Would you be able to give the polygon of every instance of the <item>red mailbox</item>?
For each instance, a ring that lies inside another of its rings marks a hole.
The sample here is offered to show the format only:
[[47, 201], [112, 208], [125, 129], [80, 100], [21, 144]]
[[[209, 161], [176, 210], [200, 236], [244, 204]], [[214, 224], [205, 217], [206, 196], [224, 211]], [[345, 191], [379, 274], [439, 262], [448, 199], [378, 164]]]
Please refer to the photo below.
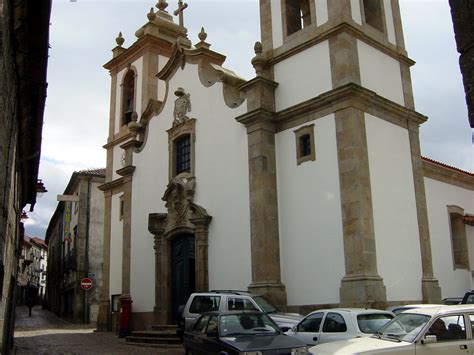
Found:
[[122, 338], [127, 336], [130, 335], [130, 324], [131, 306], [133, 302], [130, 295], [121, 295], [119, 298], [120, 303], [121, 307], [120, 322], [119, 337]]

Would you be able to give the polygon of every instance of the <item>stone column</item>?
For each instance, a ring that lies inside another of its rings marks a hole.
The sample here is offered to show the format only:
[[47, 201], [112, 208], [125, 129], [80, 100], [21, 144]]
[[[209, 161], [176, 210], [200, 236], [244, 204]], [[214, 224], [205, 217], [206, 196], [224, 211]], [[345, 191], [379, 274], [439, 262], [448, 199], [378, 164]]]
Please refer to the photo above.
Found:
[[276, 129], [273, 121], [274, 101], [274, 90], [278, 84], [261, 76], [259, 76], [245, 84], [240, 88], [246, 92], [248, 105], [248, 113], [236, 119], [247, 127], [248, 138], [250, 207], [251, 243], [252, 282], [248, 287], [251, 292], [259, 293], [265, 295], [276, 307], [285, 309], [287, 305], [286, 289], [281, 281], [278, 214], [277, 184], [276, 177], [275, 134]]
[[208, 226], [211, 220], [211, 217], [204, 218], [198, 218], [189, 220], [195, 225], [195, 272], [196, 292], [204, 292], [209, 290], [208, 262]]
[[104, 205], [104, 224], [103, 247], [103, 257], [102, 280], [102, 285], [97, 323], [97, 331], [110, 331], [111, 327], [110, 298], [109, 299], [110, 287], [110, 241], [112, 199], [112, 191], [109, 190], [104, 192], [104, 196], [105, 200]]
[[167, 255], [168, 242], [164, 236], [167, 214], [158, 213], [149, 215], [149, 224], [148, 229], [154, 236], [155, 264], [155, 295], [154, 318], [154, 322], [157, 324], [168, 324], [170, 317], [169, 306], [171, 300], [169, 296], [169, 286], [168, 277], [169, 273], [166, 254]]
[[386, 304], [386, 292], [383, 280], [378, 274], [377, 268], [376, 249], [374, 228], [367, 142], [364, 112], [351, 108], [336, 112], [336, 130], [338, 159], [343, 229], [343, 234], [345, 261], [345, 270], [346, 274], [341, 281], [340, 296], [341, 306], [366, 307], [384, 308]]
[[419, 232], [420, 247], [422, 264], [422, 290], [423, 302], [428, 303], [441, 303], [441, 289], [438, 280], [434, 277], [431, 247], [427, 209], [423, 171], [419, 139], [419, 128], [418, 124], [410, 122], [408, 128], [410, 144], [413, 172], [416, 203]]

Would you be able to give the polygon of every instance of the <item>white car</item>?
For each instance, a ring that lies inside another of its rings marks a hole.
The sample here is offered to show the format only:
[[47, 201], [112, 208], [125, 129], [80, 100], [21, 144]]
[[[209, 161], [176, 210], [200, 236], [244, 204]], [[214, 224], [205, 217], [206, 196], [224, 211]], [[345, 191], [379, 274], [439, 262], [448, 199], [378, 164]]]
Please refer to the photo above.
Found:
[[393, 312], [396, 315], [407, 310], [418, 308], [425, 308], [437, 306], [439, 306], [442, 304], [409, 304], [407, 305], [400, 305], [388, 307], [386, 310], [389, 311]]
[[308, 345], [313, 345], [340, 340], [366, 336], [370, 336], [393, 318], [394, 314], [390, 312], [376, 309], [352, 308], [334, 308], [332, 309], [324, 309], [315, 311], [309, 314], [294, 327], [284, 334], [298, 338]]
[[474, 326], [474, 305], [452, 305], [448, 306], [439, 306], [427, 308], [419, 308], [403, 311], [371, 337], [367, 337], [318, 345], [310, 348], [310, 353], [322, 355], [333, 354], [337, 355], [348, 354], [383, 354], [424, 355], [451, 354], [474, 354], [474, 348], [472, 342], [472, 337]]

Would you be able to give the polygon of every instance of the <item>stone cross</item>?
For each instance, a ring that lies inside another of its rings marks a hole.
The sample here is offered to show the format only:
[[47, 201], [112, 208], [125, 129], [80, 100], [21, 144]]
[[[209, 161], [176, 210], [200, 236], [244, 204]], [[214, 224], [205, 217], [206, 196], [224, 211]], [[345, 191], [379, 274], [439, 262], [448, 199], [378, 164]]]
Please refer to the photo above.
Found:
[[182, 0], [179, 0], [178, 5], [178, 9], [174, 11], [174, 15], [176, 16], [179, 15], [179, 25], [182, 29], [184, 26], [184, 21], [183, 14], [184, 10], [188, 7], [188, 4], [183, 2]]

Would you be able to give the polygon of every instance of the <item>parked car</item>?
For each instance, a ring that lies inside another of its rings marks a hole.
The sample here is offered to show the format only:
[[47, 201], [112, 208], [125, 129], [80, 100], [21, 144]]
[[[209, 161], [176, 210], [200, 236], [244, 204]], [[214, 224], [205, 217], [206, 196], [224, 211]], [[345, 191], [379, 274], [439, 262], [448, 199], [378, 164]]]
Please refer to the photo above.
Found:
[[351, 309], [336, 308], [330, 309], [317, 310], [309, 314], [297, 325], [285, 334], [298, 338], [308, 345], [314, 345], [322, 343], [371, 335], [377, 331], [395, 316], [392, 312], [374, 309], [353, 308]]
[[473, 290], [466, 292], [462, 299], [461, 304], [474, 304], [474, 290]]
[[451, 305], [462, 304], [463, 297], [450, 297], [448, 298], [444, 298], [443, 300], [443, 304], [447, 305]]
[[395, 314], [396, 315], [407, 310], [409, 310], [419, 308], [424, 308], [440, 306], [440, 304], [409, 304], [407, 305], [400, 305], [388, 307], [386, 310], [391, 312]]
[[177, 336], [182, 337], [183, 332], [191, 326], [200, 314], [211, 311], [236, 311], [240, 310], [253, 311], [259, 311], [268, 314], [280, 328], [284, 332], [290, 329], [298, 323], [304, 316], [294, 313], [284, 313], [279, 311], [274, 307], [261, 295], [250, 293], [245, 291], [227, 290], [213, 290], [208, 292], [191, 294], [184, 306], [181, 306], [178, 312], [178, 323]]
[[183, 344], [186, 354], [194, 354], [217, 355], [226, 354], [230, 355], [235, 354], [262, 354], [268, 351], [274, 354], [286, 354], [290, 355], [307, 354], [308, 349], [304, 343], [295, 338], [286, 336], [269, 316], [261, 312], [253, 311], [223, 311], [221, 312], [208, 312], [198, 317], [193, 326], [184, 332]]
[[434, 307], [416, 308], [402, 312], [384, 326], [371, 337], [366, 337], [322, 344], [310, 348], [310, 353], [322, 355], [333, 354], [337, 355], [350, 354], [404, 354], [415, 355], [448, 354], [473, 354], [472, 334], [474, 319], [474, 305], [443, 305]]

